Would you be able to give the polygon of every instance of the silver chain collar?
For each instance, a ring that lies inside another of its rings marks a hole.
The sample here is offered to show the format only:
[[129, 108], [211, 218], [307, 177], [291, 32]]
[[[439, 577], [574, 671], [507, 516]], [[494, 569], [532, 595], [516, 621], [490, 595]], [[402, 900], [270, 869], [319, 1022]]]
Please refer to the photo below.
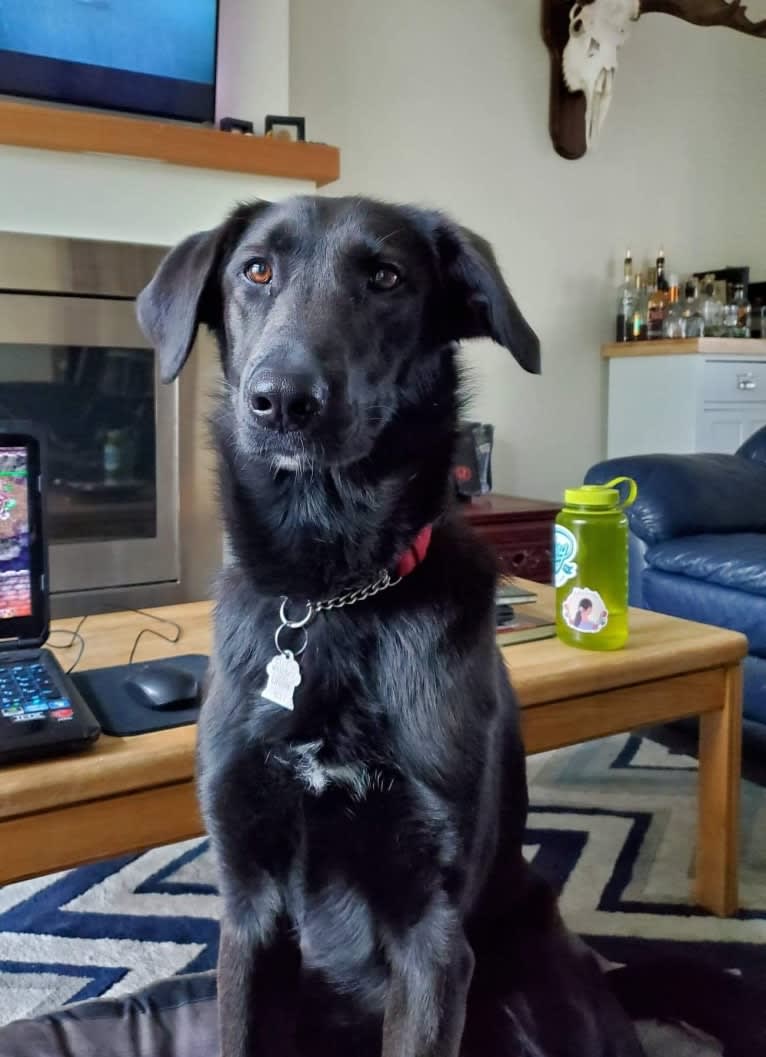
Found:
[[[290, 601], [287, 596], [282, 596], [279, 614], [280, 623], [275, 631], [274, 640], [277, 653], [267, 666], [267, 682], [261, 696], [289, 710], [293, 710], [293, 698], [295, 689], [301, 682], [300, 668], [297, 659], [306, 649], [308, 641], [307, 627], [317, 613], [349, 606], [370, 598], [401, 582], [402, 576], [393, 578], [387, 570], [383, 570], [375, 581], [361, 588], [357, 588], [340, 595], [315, 603], [307, 601], [305, 614], [299, 620], [291, 620], [286, 613]], [[284, 648], [280, 643], [280, 635], [285, 629], [303, 630], [304, 638], [300, 648], [293, 650]]]
[[[385, 590], [398, 584], [402, 580], [401, 575], [393, 579], [388, 571], [383, 570], [376, 581], [362, 588], [358, 588], [328, 600], [321, 601], [312, 608], [317, 612], [339, 608], [365, 600], [376, 595]], [[283, 605], [288, 600], [284, 599]]]
[[297, 630], [305, 629], [317, 613], [340, 608], [358, 603], [372, 597], [396, 585], [401, 581], [401, 577], [392, 578], [388, 570], [383, 570], [375, 581], [361, 588], [357, 588], [340, 595], [315, 603], [307, 601], [305, 614], [299, 620], [291, 620], [287, 614], [287, 608], [290, 603], [288, 596], [282, 596], [279, 614], [280, 623], [275, 632], [275, 645], [280, 653], [291, 653], [297, 657], [305, 650], [307, 637], [300, 649], [293, 651], [284, 651], [279, 643], [279, 635], [286, 628]]

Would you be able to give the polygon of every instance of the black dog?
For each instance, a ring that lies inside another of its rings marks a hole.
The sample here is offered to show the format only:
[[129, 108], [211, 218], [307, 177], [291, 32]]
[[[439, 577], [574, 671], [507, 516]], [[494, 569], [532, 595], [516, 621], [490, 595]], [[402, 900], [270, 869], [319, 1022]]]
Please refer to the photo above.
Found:
[[217, 856], [224, 904], [219, 971], [222, 1057], [287, 1057], [291, 1054], [369, 1057], [638, 1057], [643, 1053], [628, 1018], [605, 984], [589, 952], [564, 930], [551, 891], [526, 867], [521, 848], [528, 803], [516, 704], [494, 638], [494, 566], [491, 556], [448, 503], [448, 481], [460, 405], [456, 341], [485, 335], [508, 348], [527, 371], [539, 370], [538, 341], [514, 303], [487, 244], [436, 213], [354, 199], [307, 198], [242, 206], [219, 228], [190, 237], [171, 252], [139, 300], [140, 323], [159, 351], [165, 381], [180, 372], [201, 322], [213, 329], [220, 347], [225, 384], [214, 421], [225, 521], [234, 555], [218, 586], [214, 670], [200, 722], [199, 783], [203, 811]]

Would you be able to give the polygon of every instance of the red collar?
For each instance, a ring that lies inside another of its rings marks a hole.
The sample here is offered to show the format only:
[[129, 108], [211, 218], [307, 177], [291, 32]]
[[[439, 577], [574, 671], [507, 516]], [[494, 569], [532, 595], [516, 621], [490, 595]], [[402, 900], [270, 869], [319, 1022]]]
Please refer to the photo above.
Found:
[[432, 524], [423, 527], [407, 550], [400, 555], [396, 565], [396, 575], [401, 578], [410, 574], [424, 559], [429, 548], [432, 535]]

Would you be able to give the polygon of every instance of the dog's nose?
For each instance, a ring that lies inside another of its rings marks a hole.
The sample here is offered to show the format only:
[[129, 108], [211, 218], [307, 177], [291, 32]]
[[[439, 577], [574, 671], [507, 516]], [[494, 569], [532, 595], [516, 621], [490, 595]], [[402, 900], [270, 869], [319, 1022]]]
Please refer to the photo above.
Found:
[[324, 388], [318, 380], [310, 375], [294, 373], [277, 373], [270, 370], [257, 373], [251, 382], [248, 400], [253, 414], [258, 424], [265, 428], [286, 432], [304, 429], [322, 412], [326, 401]]

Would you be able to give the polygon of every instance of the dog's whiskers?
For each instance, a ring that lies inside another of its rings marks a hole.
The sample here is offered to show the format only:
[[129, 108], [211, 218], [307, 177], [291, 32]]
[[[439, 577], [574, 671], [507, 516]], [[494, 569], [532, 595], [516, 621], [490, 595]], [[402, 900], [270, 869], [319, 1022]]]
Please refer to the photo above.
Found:
[[386, 235], [380, 236], [375, 239], [375, 243], [376, 247], [383, 247], [386, 242], [397, 235], [401, 233], [401, 229], [397, 228], [390, 232]]

